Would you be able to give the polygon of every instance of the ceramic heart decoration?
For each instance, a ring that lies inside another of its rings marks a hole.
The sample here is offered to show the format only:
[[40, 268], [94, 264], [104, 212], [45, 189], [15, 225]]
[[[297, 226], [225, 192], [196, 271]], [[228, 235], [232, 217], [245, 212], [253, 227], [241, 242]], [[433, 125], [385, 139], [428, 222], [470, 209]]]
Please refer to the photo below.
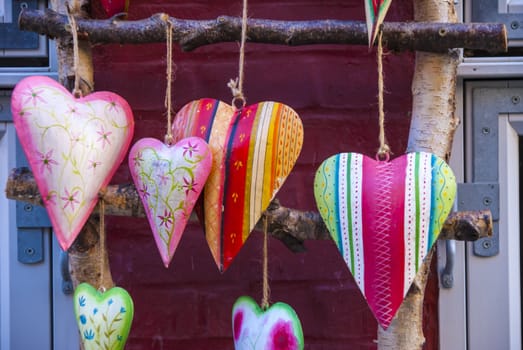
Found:
[[216, 264], [222, 272], [227, 269], [272, 199], [283, 184], [296, 162], [303, 143], [303, 127], [299, 116], [288, 106], [275, 102], [263, 102], [249, 106], [237, 111], [230, 105], [214, 99], [201, 99], [185, 105], [177, 114], [173, 128], [173, 134], [176, 140], [191, 136], [201, 137], [208, 142], [212, 151], [213, 163], [211, 172], [204, 190], [203, 202], [205, 235]]
[[314, 194], [319, 211], [333, 239], [376, 318], [383, 328], [387, 329], [402, 302], [426, 255], [434, 243], [452, 207], [456, 191], [456, 181], [451, 169], [443, 160], [432, 154], [420, 152], [407, 154], [390, 161], [377, 161], [357, 153], [344, 153], [333, 156], [324, 161], [316, 173], [314, 184]]
[[100, 0], [100, 2], [105, 12], [108, 17], [112, 17], [117, 14], [120, 13], [126, 13], [128, 10], [130, 0]]
[[233, 307], [232, 318], [232, 324], [235, 350], [300, 350], [304, 348], [304, 341], [301, 323], [295, 311], [287, 304], [279, 302], [274, 304], [264, 311], [258, 305], [253, 299], [247, 296], [241, 296], [235, 303]]
[[141, 199], [157, 245], [165, 267], [169, 265], [197, 199], [203, 189], [211, 169], [212, 161], [211, 153], [207, 143], [200, 138], [191, 137], [183, 139], [174, 145], [169, 146], [154, 138], [145, 138], [138, 141], [131, 149], [129, 156], [129, 165], [131, 174]]
[[106, 186], [122, 161], [129, 146], [133, 134], [134, 126], [132, 111], [124, 99], [112, 92], [96, 92], [82, 98], [76, 98], [58, 83], [48, 77], [28, 77], [19, 82], [12, 93], [11, 109], [16, 130], [34, 176], [60, 245], [64, 250], [68, 249], [84, 225], [97, 202], [100, 189]]
[[134, 307], [132, 299], [126, 290], [118, 287], [111, 288], [103, 293], [97, 290], [88, 283], [82, 283], [75, 289], [74, 298], [74, 310], [80, 333], [80, 337], [85, 350], [96, 350], [103, 349], [120, 350], [124, 349], [130, 330], [134, 314]]

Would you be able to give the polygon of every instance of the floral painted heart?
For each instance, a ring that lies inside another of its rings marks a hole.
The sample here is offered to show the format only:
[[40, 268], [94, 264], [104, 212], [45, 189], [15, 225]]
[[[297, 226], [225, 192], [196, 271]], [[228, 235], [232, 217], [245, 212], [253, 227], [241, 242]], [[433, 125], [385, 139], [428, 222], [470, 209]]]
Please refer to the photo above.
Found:
[[60, 245], [65, 251], [69, 248], [87, 220], [97, 202], [100, 189], [106, 186], [124, 158], [133, 134], [134, 126], [132, 111], [124, 99], [112, 92], [97, 92], [82, 98], [76, 98], [58, 83], [48, 77], [27, 77], [17, 84], [12, 94], [12, 114], [17, 133], [31, 168]]
[[274, 304], [264, 311], [258, 305], [253, 299], [247, 296], [241, 296], [235, 303], [233, 307], [232, 318], [232, 324], [235, 350], [300, 350], [304, 348], [304, 341], [301, 323], [294, 309], [287, 304], [280, 302]]
[[211, 152], [207, 143], [200, 138], [192, 137], [183, 139], [174, 145], [169, 146], [156, 139], [146, 138], [139, 140], [131, 149], [129, 156], [129, 165], [131, 174], [141, 199], [157, 245], [165, 267], [169, 265], [179, 242], [196, 201], [204, 186], [211, 169], [212, 161]]
[[75, 289], [74, 298], [74, 310], [80, 333], [81, 340], [85, 350], [96, 350], [103, 349], [120, 350], [124, 349], [130, 330], [134, 314], [134, 308], [132, 299], [126, 290], [118, 287], [111, 288], [103, 293], [97, 290], [88, 283], [82, 283]]
[[377, 161], [357, 153], [344, 153], [333, 156], [324, 161], [316, 173], [314, 184], [314, 194], [319, 211], [331, 235], [376, 318], [383, 328], [387, 329], [402, 302], [426, 255], [434, 243], [452, 207], [456, 191], [456, 183], [452, 170], [443, 160], [432, 154], [420, 152], [407, 154], [390, 161]]
[[299, 116], [288, 106], [275, 102], [260, 102], [237, 111], [231, 106], [215, 99], [201, 99], [185, 105], [177, 114], [173, 128], [173, 135], [177, 140], [190, 136], [199, 136], [207, 141], [212, 151], [213, 163], [211, 172], [204, 190], [203, 202], [205, 235], [216, 264], [222, 272], [226, 270], [239, 251], [263, 213], [280, 188], [291, 171], [297, 159], [303, 143], [303, 127]]

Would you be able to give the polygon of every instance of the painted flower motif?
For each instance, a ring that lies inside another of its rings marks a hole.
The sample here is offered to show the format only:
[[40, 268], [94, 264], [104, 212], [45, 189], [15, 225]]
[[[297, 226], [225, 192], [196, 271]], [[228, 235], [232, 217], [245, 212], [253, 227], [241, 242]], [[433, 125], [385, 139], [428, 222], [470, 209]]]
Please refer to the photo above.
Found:
[[120, 309], [120, 313], [122, 313], [122, 314], [126, 312], [125, 306], [124, 308], [123, 305]]
[[183, 152], [183, 156], [186, 156], [187, 152], [192, 159], [193, 156], [193, 152], [198, 152], [198, 145], [194, 145], [193, 147], [189, 141], [188, 144], [185, 146], [183, 146], [184, 151]]
[[141, 194], [142, 198], [146, 199], [150, 196], [150, 192], [149, 194], [147, 184], [143, 184], [143, 187], [139, 190]]
[[164, 211], [164, 215], [159, 215], [158, 217], [160, 220], [160, 227], [164, 225], [168, 229], [170, 224], [171, 226], [173, 223], [172, 213], [165, 209]]
[[83, 334], [84, 335], [84, 339], [89, 340], [90, 340], [94, 339], [95, 335], [95, 334], [92, 329], [88, 329], [90, 330], [85, 330]]
[[47, 206], [48, 205], [56, 205], [55, 198], [56, 200], [56, 194], [51, 192], [44, 196], [44, 200]]
[[96, 315], [98, 313], [98, 309], [96, 308], [94, 308], [93, 311], [93, 315]]
[[189, 180], [184, 177], [183, 179], [184, 183], [185, 184], [181, 186], [185, 189], [185, 194], [188, 195], [190, 191], [192, 191], [196, 193], [195, 187], [197, 186], [197, 183], [194, 182], [194, 179], [189, 179]]
[[77, 198], [75, 197], [77, 196], [79, 192], [78, 190], [71, 193], [66, 189], [68, 188], [64, 188], [65, 194], [66, 195], [60, 198], [64, 201], [65, 201], [65, 205], [64, 205], [63, 209], [66, 209], [69, 205], [71, 206], [71, 210], [74, 211], [75, 209], [75, 204], [78, 204], [79, 202]]
[[157, 175], [159, 180], [160, 185], [166, 185], [168, 180], [169, 180], [169, 177], [166, 175], [162, 173]]
[[109, 306], [113, 304], [114, 302], [112, 298], [111, 297], [108, 301], [108, 304]]
[[45, 102], [45, 100], [40, 96], [43, 92], [43, 90], [37, 90], [31, 87], [29, 91], [25, 91], [21, 94], [25, 96], [24, 103], [25, 104], [29, 103], [27, 102], [32, 102], [33, 106], [36, 106], [38, 102], [46, 103]]
[[112, 133], [111, 131], [105, 131], [105, 129], [103, 125], [101, 127], [97, 132], [100, 136], [97, 140], [97, 142], [100, 141], [102, 141], [102, 148], [104, 149], [106, 145], [106, 143], [110, 145], [111, 145], [111, 143], [109, 137]]
[[80, 306], [81, 307], [85, 307], [86, 303], [86, 298], [84, 296], [80, 296], [78, 300], [78, 302]]
[[97, 161], [89, 160], [89, 164], [88, 169], [93, 169], [93, 174], [94, 172], [99, 165], [101, 165], [101, 162]]
[[23, 109], [22, 108], [19, 112], [19, 116], [22, 117], [28, 117], [32, 115], [31, 113]]
[[52, 149], [45, 153], [41, 153], [37, 151], [36, 152], [40, 158], [40, 163], [41, 161], [40, 168], [40, 172], [45, 172], [46, 168], [50, 174], [51, 172], [52, 174], [52, 170], [51, 166], [54, 165], [59, 165], [57, 164], [59, 163], [52, 159], [53, 154], [54, 150]]
[[73, 147], [76, 143], [77, 143], [81, 141], [81, 137], [79, 133], [71, 132], [70, 139]]
[[82, 314], [83, 315], [80, 315], [79, 319], [82, 324], [85, 325], [87, 321], [87, 320], [86, 316]]
[[140, 150], [139, 153], [138, 151], [133, 159], [135, 166], [139, 166], [141, 163], [142, 162], [144, 161], [142, 157], [142, 153]]
[[68, 109], [67, 113], [70, 115], [76, 114], [78, 112], [76, 107], [73, 105], [68, 105]]
[[118, 110], [117, 109], [118, 105], [117, 105], [116, 101], [110, 101], [108, 104], [108, 110], [113, 112]]
[[279, 321], [274, 327], [270, 334], [270, 349], [277, 350], [294, 350], [298, 349], [298, 345], [297, 340], [293, 332], [292, 326], [291, 322]]

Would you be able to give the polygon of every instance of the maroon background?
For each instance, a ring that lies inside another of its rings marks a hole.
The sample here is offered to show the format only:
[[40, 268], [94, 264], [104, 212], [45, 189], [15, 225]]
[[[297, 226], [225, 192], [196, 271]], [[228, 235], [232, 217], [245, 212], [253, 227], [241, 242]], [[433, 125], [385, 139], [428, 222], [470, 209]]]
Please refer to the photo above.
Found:
[[[261, 297], [261, 233], [254, 232], [227, 272], [221, 275], [216, 268], [199, 225], [193, 222], [187, 228], [169, 269], [164, 268], [145, 218], [107, 217], [111, 268], [115, 282], [129, 291], [133, 297], [136, 311], [127, 349], [233, 349], [230, 312], [235, 299], [247, 294], [259, 301]], [[277, 196], [283, 205], [304, 210], [315, 210], [312, 185], [315, 171], [324, 159], [336, 153], [351, 151], [373, 156], [378, 146], [376, 53], [362, 46], [315, 45], [291, 48], [273, 45], [247, 44], [245, 86], [248, 104], [271, 99], [294, 107], [302, 118], [305, 131], [304, 147], [294, 170]], [[308, 241], [306, 253], [294, 254], [277, 240], [269, 239], [271, 301], [286, 301], [297, 311], [304, 329], [306, 349], [375, 349], [377, 325], [334, 244], [330, 241]], [[96, 90], [113, 90], [128, 100], [133, 109], [136, 122], [135, 140], [144, 137], [164, 138], [166, 123], [163, 104], [165, 92], [165, 44], [136, 45], [109, 45], [94, 47]], [[173, 87], [176, 111], [191, 100], [208, 97], [231, 101], [231, 94], [225, 83], [237, 76], [238, 43], [227, 43], [207, 46], [185, 54], [175, 45], [176, 76]], [[386, 133], [394, 155], [401, 155], [406, 148], [411, 108], [411, 83], [414, 59], [411, 53], [385, 55], [384, 60], [385, 84]], [[249, 17], [279, 19], [327, 19], [364, 20], [363, 1], [274, 1], [250, 0]], [[241, 1], [130, 1], [130, 19], [143, 18], [162, 11], [179, 18], [210, 19], [220, 15], [240, 15]], [[437, 308], [437, 280], [433, 274], [428, 290], [425, 318], [426, 349], [438, 349]], [[396, 1], [391, 7], [387, 21], [412, 20], [412, 2]], [[112, 183], [124, 183], [132, 181], [125, 163], [114, 178]]]

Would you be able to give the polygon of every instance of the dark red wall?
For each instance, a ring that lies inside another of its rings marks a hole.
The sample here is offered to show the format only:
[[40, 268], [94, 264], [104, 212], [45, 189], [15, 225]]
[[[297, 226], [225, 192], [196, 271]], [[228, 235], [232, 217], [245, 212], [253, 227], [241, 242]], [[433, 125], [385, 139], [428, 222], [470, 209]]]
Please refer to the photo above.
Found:
[[[187, 228], [169, 270], [163, 267], [146, 219], [107, 217], [110, 258], [114, 281], [129, 291], [134, 298], [136, 314], [127, 349], [232, 349], [231, 307], [237, 297], [245, 294], [261, 300], [261, 234], [255, 231], [227, 272], [221, 275], [214, 264], [199, 224], [193, 223]], [[315, 210], [312, 184], [315, 171], [322, 161], [333, 154], [347, 151], [360, 152], [373, 156], [378, 146], [376, 55], [365, 47], [321, 45], [292, 48], [248, 43], [246, 57], [245, 92], [249, 103], [266, 100], [281, 101], [291, 106], [301, 115], [305, 130], [304, 147], [295, 169], [277, 196], [285, 206], [306, 210]], [[301, 319], [305, 335], [306, 349], [376, 349], [376, 323], [334, 244], [329, 241], [309, 241], [306, 253], [295, 254], [272, 238], [269, 243], [271, 300], [287, 302], [296, 310]], [[134, 111], [136, 123], [135, 139], [146, 137], [164, 138], [166, 124], [163, 105], [165, 90], [165, 47], [162, 43], [137, 46], [101, 45], [94, 49], [96, 90], [113, 90], [128, 100]], [[237, 76], [238, 43], [229, 43], [204, 47], [185, 54], [175, 47], [176, 77], [173, 88], [176, 110], [191, 100], [208, 97], [231, 101], [230, 90], [225, 86], [228, 80]], [[386, 83], [385, 103], [388, 139], [395, 155], [403, 154], [406, 146], [411, 106], [410, 88], [413, 70], [413, 54], [387, 54], [384, 59]], [[363, 1], [274, 1], [250, 0], [249, 17], [280, 19], [364, 19]], [[179, 18], [209, 19], [221, 15], [240, 15], [242, 1], [130, 1], [130, 19], [142, 18], [162, 11]], [[427, 308], [432, 314], [426, 321], [428, 349], [437, 349], [437, 282], [432, 278]], [[387, 20], [412, 20], [412, 3], [396, 1], [391, 8]], [[114, 179], [114, 183], [131, 182], [125, 163]]]

